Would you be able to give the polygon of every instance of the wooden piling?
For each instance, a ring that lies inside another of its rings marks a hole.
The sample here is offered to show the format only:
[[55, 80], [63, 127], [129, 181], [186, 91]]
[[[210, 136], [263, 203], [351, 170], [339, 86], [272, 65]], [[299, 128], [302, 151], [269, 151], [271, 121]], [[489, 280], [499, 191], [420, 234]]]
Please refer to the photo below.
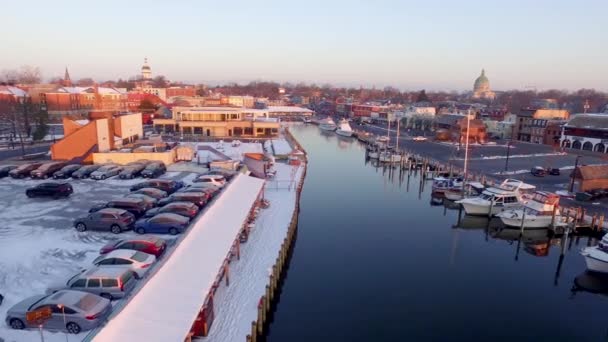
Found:
[[590, 228], [593, 230], [597, 229], [596, 228], [597, 214], [594, 214], [592, 217], [591, 224]]
[[522, 222], [520, 226], [520, 234], [523, 234], [525, 225], [525, 219], [526, 213], [524, 209], [523, 211], [522, 218]]
[[602, 231], [604, 223], [604, 214], [602, 213], [599, 217], [598, 227], [598, 231]]
[[257, 338], [257, 323], [254, 321], [252, 321], [251, 326], [251, 332], [250, 336], [252, 337], [252, 342], [256, 342]]
[[555, 230], [555, 222], [556, 214], [558, 207], [558, 205], [556, 205], [553, 207], [552, 216], [551, 224], [550, 226], [552, 230]]
[[229, 267], [228, 263], [225, 263], [224, 268], [225, 285], [228, 286], [229, 286]]
[[488, 218], [491, 219], [493, 215], [492, 214], [494, 203], [494, 201], [492, 200], [490, 200], [490, 205], [488, 213]]
[[260, 302], [258, 306], [258, 312], [257, 329], [257, 333], [260, 337], [263, 333], [264, 315], [264, 304], [265, 300], [264, 297], [261, 297]]

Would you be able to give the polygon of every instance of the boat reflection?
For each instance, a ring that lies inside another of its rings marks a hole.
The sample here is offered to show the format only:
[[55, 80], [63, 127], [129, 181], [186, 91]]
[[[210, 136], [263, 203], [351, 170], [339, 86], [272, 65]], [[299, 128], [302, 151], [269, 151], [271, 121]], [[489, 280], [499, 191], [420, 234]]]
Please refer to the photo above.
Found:
[[586, 292], [594, 294], [599, 294], [603, 295], [608, 296], [608, 274], [603, 274], [586, 271], [574, 278], [572, 289], [571, 287], [572, 297], [573, 297], [579, 292]]

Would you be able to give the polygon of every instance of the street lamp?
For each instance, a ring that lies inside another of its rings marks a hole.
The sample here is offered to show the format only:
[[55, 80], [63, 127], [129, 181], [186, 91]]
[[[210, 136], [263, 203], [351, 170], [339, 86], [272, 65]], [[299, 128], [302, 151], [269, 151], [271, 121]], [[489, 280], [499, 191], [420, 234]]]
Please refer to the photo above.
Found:
[[507, 172], [508, 170], [508, 166], [510, 154], [511, 143], [511, 139], [510, 138], [507, 142], [507, 151], [505, 165], [505, 170], [503, 171]]
[[[67, 327], [67, 322], [65, 314], [65, 306], [63, 304], [59, 304], [57, 305], [62, 311], [62, 312], [64, 323], [64, 327], [68, 328]], [[68, 336], [66, 331], [65, 336], [66, 342], [68, 342]]]
[[574, 182], [576, 171], [578, 164], [579, 158], [583, 157], [579, 155], [579, 156], [576, 157], [575, 162], [574, 169], [571, 175], [571, 180], [570, 184], [569, 191], [571, 194], [573, 192]]

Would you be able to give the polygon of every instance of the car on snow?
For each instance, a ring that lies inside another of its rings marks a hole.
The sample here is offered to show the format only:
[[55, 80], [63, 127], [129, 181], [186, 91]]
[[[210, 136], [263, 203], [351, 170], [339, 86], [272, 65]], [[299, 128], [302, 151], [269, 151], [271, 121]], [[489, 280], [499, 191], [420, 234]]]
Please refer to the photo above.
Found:
[[87, 216], [79, 218], [74, 221], [74, 226], [77, 231], [82, 232], [88, 230], [109, 231], [115, 234], [118, 234], [124, 231], [132, 229], [135, 219], [134, 215], [124, 209], [110, 208], [104, 208], [88, 214]]
[[28, 188], [25, 193], [28, 198], [39, 197], [51, 197], [56, 199], [63, 197], [69, 197], [73, 192], [73, 188], [69, 183], [49, 182], [41, 183], [33, 187]]
[[18, 167], [15, 165], [7, 165], [5, 166], [1, 166], [0, 169], [0, 178], [3, 178], [9, 176], [10, 171]]
[[73, 173], [80, 169], [83, 165], [75, 164], [64, 165], [60, 170], [54, 172], [53, 174], [53, 178], [58, 179], [63, 179], [71, 177]]
[[32, 171], [40, 167], [43, 163], [37, 162], [33, 163], [26, 163], [19, 166], [13, 169], [9, 172], [9, 175], [13, 178], [24, 178], [28, 176], [30, 176], [31, 171]]
[[145, 253], [140, 251], [123, 249], [119, 249], [99, 256], [93, 261], [93, 265], [100, 267], [118, 266], [127, 268], [134, 273], [137, 278], [142, 278], [149, 269], [152, 264], [156, 261], [156, 257], [153, 255]]
[[97, 165], [86, 165], [84, 166], [72, 173], [71, 177], [77, 179], [84, 179], [89, 178], [91, 174], [103, 166], [99, 164], [95, 164]]
[[32, 178], [45, 179], [53, 176], [53, 173], [59, 170], [65, 166], [65, 162], [48, 162], [50, 163], [45, 163], [43, 164], [38, 168], [30, 172], [31, 179]]
[[191, 219], [195, 217], [198, 213], [199, 209], [194, 203], [188, 202], [173, 202], [161, 207], [157, 208], [153, 208], [147, 211], [144, 216], [146, 218], [155, 216], [155, 215], [163, 213], [172, 213], [187, 217]]
[[100, 249], [100, 254], [105, 254], [115, 250], [126, 249], [139, 251], [159, 257], [163, 254], [167, 247], [167, 241], [161, 238], [152, 236], [147, 236], [138, 238], [122, 239], [110, 242]]
[[177, 235], [176, 234], [184, 232], [188, 227], [190, 220], [189, 218], [179, 215], [170, 213], [162, 213], [164, 214], [159, 214], [151, 218], [144, 218], [135, 222], [135, 231], [139, 234], [152, 233]]

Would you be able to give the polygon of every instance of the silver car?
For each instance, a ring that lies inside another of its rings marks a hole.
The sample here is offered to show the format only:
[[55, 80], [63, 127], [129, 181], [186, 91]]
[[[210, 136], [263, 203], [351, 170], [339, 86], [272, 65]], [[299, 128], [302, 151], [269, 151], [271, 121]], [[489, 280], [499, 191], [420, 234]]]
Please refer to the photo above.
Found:
[[99, 326], [111, 312], [111, 307], [110, 300], [86, 292], [67, 290], [63, 290], [49, 295], [39, 295], [28, 298], [16, 304], [7, 311], [6, 322], [10, 327], [14, 329], [37, 328], [39, 326], [34, 322], [31, 323], [26, 320], [26, 313], [32, 311], [46, 308], [50, 308], [52, 317], [43, 323], [43, 327], [48, 330], [57, 330], [66, 331], [70, 333], [77, 334], [85, 330], [90, 330]]
[[98, 180], [102, 180], [108, 178], [118, 175], [122, 170], [123, 169], [121, 166], [117, 165], [108, 165], [102, 167], [91, 173], [90, 178]]
[[64, 289], [83, 291], [95, 294], [110, 300], [122, 298], [135, 286], [136, 280], [134, 273], [130, 270], [126, 268], [118, 266], [113, 267], [109, 266], [103, 267], [94, 267], [77, 274], [68, 280], [66, 284], [55, 286], [50, 286], [47, 292], [52, 293]]

